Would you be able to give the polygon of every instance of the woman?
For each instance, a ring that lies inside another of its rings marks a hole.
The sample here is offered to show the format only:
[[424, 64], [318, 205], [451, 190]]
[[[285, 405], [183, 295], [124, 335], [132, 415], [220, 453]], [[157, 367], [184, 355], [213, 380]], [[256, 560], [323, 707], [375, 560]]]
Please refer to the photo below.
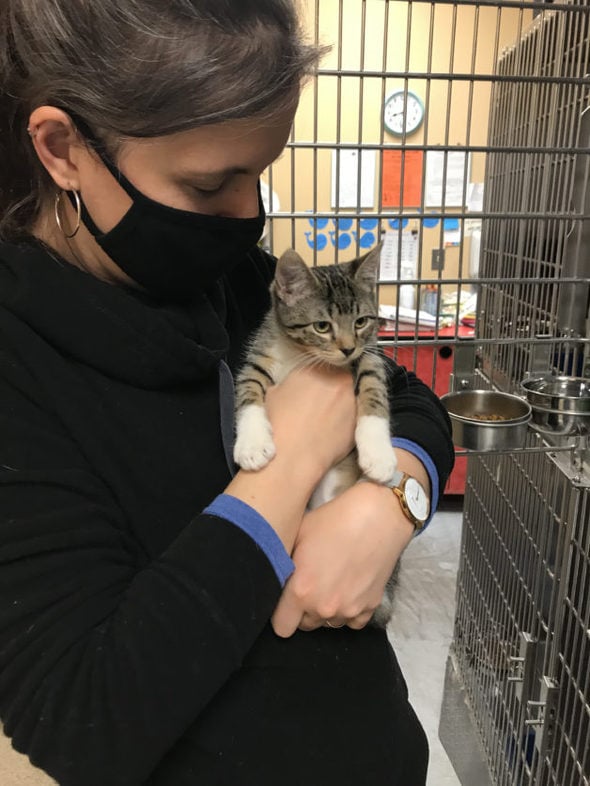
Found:
[[[331, 784], [424, 784], [428, 748], [384, 632], [366, 626], [392, 568], [415, 530], [391, 490], [366, 482], [309, 515], [305, 503], [323, 472], [353, 446], [354, 398], [348, 375], [314, 370], [292, 375], [268, 397], [278, 455], [262, 472], [231, 475], [227, 455], [228, 365], [235, 370], [247, 336], [267, 308], [273, 261], [255, 246], [265, 222], [257, 180], [287, 142], [302, 80], [316, 62], [318, 50], [303, 44], [291, 3], [285, 0], [104, 0], [94, 4], [60, 0], [7, 0], [0, 11], [0, 233], [0, 589], [0, 714], [13, 745], [64, 786]], [[399, 368], [391, 380], [399, 465], [429, 490], [433, 510], [453, 462], [448, 421], [433, 394]]]

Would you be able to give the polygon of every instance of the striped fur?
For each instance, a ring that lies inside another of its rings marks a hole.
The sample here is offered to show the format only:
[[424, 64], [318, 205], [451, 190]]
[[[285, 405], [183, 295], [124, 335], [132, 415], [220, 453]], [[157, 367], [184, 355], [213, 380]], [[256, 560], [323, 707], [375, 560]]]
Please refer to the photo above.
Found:
[[390, 441], [389, 410], [385, 363], [377, 345], [378, 324], [376, 295], [379, 255], [378, 249], [365, 256], [339, 265], [309, 268], [295, 251], [287, 251], [278, 262], [276, 276], [271, 288], [272, 306], [261, 327], [253, 337], [236, 385], [237, 435], [235, 453], [236, 462], [244, 468], [255, 470], [263, 467], [274, 453], [271, 430], [264, 409], [265, 394], [271, 385], [277, 384], [293, 370], [307, 365], [324, 364], [351, 369], [355, 377], [355, 391], [358, 403], [358, 418], [356, 436], [358, 462], [362, 475], [381, 483], [388, 483], [395, 469], [395, 457]]
[[[236, 441], [234, 455], [236, 463], [246, 470], [259, 470], [275, 455], [271, 427], [264, 408], [265, 396], [269, 387], [282, 381], [291, 371], [305, 366], [323, 364], [350, 369], [354, 376], [357, 401], [356, 451], [330, 470], [317, 487], [310, 501], [310, 508], [319, 506], [351, 486], [362, 477], [384, 484], [390, 483], [396, 467], [396, 458], [391, 443], [388, 396], [385, 361], [377, 346], [378, 325], [376, 291], [380, 253], [377, 249], [368, 255], [343, 264], [311, 268], [293, 251], [287, 251], [278, 262], [275, 278], [271, 287], [272, 306], [262, 325], [252, 338], [245, 361], [236, 381]], [[385, 626], [391, 613], [391, 588], [373, 618], [375, 624]]]

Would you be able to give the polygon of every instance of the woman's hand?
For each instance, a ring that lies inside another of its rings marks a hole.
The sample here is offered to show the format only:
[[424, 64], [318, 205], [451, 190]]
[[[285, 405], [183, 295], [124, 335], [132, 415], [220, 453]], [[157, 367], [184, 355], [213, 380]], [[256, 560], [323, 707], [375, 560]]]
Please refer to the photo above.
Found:
[[292, 372], [281, 384], [268, 390], [266, 405], [273, 432], [277, 455], [258, 472], [239, 471], [226, 489], [227, 493], [252, 506], [270, 523], [281, 539], [287, 551], [291, 553], [309, 498], [320, 479], [332, 465], [349, 453], [353, 446], [356, 414], [356, 404], [351, 373], [317, 368]]
[[360, 629], [366, 625], [380, 602], [385, 585], [404, 549], [413, 536], [414, 528], [402, 511], [399, 501], [391, 489], [371, 483], [359, 483], [330, 502], [306, 514], [296, 540], [293, 556], [296, 569], [287, 584], [272, 619], [273, 627], [278, 636], [287, 637], [293, 634], [297, 628], [308, 631], [324, 625], [328, 619], [334, 627], [346, 624], [351, 628]]
[[354, 445], [354, 434], [356, 415], [356, 403], [351, 372], [326, 367], [301, 369], [293, 372], [280, 384], [269, 389], [266, 399], [266, 410], [271, 423], [278, 456], [288, 454], [299, 462], [316, 465], [318, 472], [318, 481], [329, 468], [350, 453]]

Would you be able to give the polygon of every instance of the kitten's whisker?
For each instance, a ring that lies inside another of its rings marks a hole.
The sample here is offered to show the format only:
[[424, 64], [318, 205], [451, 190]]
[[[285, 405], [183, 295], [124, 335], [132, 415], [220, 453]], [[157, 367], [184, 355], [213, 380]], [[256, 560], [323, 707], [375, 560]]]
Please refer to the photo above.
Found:
[[291, 363], [288, 369], [288, 373], [317, 365], [317, 364], [323, 362], [315, 354], [309, 351], [306, 351], [299, 354], [295, 361]]
[[325, 368], [328, 364], [323, 360], [317, 356], [312, 354], [307, 358], [305, 363], [300, 367], [305, 369]]

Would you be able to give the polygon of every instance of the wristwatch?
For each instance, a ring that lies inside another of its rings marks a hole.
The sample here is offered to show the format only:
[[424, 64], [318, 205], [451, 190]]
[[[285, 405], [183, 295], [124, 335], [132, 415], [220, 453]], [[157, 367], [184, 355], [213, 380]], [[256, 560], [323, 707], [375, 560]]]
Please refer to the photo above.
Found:
[[397, 471], [394, 475], [390, 487], [399, 499], [404, 513], [417, 530], [422, 529], [425, 523], [428, 518], [430, 506], [427, 494], [421, 484], [413, 477], [402, 471]]

